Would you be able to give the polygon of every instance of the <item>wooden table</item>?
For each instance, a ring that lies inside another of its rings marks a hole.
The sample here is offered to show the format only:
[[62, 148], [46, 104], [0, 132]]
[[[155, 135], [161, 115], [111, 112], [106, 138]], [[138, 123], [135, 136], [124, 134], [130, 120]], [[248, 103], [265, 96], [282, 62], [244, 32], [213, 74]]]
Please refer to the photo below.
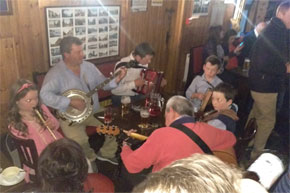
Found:
[[[138, 126], [141, 122], [140, 112], [137, 112], [130, 108], [129, 113], [122, 116], [121, 109], [121, 107], [111, 107], [112, 109], [113, 119], [111, 125], [117, 126], [121, 129], [127, 130], [134, 129], [138, 131], [136, 132], [144, 135], [149, 136], [151, 132], [158, 128], [163, 127], [165, 122], [164, 115], [164, 109], [158, 116], [154, 117], [149, 116], [149, 127], [146, 129], [142, 129]], [[100, 112], [95, 114], [95, 117], [102, 122], [104, 121], [103, 116], [104, 118], [104, 112]], [[139, 105], [144, 106], [144, 102], [142, 102], [138, 104], [133, 104], [135, 105]]]

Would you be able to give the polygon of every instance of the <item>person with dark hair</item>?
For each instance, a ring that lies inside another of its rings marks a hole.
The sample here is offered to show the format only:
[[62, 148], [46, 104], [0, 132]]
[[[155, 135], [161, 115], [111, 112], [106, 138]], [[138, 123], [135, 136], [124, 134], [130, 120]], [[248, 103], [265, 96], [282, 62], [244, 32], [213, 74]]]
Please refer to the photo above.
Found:
[[[56, 140], [54, 137], [55, 136], [58, 139], [62, 138], [62, 136], [58, 131], [59, 127], [59, 123], [55, 117], [51, 114], [49, 110], [45, 105], [41, 103], [39, 99], [37, 87], [29, 80], [20, 79], [12, 85], [10, 93], [10, 99], [8, 115], [8, 128], [12, 135], [19, 138], [26, 139], [30, 139], [34, 140], [34, 141], [38, 155], [39, 155], [47, 145]], [[50, 128], [54, 135], [53, 136], [44, 124], [37, 115], [34, 109], [37, 109], [45, 121], [45, 124]], [[33, 172], [27, 166], [23, 169], [27, 171], [26, 180], [29, 181], [29, 172]]]
[[38, 161], [38, 177], [41, 184], [41, 190], [45, 192], [84, 192], [83, 184], [88, 174], [88, 165], [82, 149], [79, 144], [70, 139], [64, 138], [48, 145], [47, 147], [41, 154]]
[[223, 33], [222, 26], [218, 25], [220, 26], [211, 26], [209, 29], [209, 34], [207, 42], [204, 47], [203, 52], [203, 61], [205, 61], [207, 57], [211, 56], [209, 55], [214, 55], [218, 57], [221, 61], [223, 61], [224, 53], [224, 51], [221, 45], [222, 41], [221, 38], [223, 37]]
[[208, 89], [212, 89], [220, 83], [223, 81], [216, 75], [220, 72], [221, 64], [221, 62], [217, 56], [213, 55], [210, 55], [206, 60], [204, 65], [203, 66], [204, 74], [201, 76], [196, 76], [186, 91], [185, 95], [188, 99], [192, 101], [195, 113], [199, 110], [199, 109], [206, 92]]
[[[98, 85], [106, 80], [106, 77], [98, 70], [94, 64], [83, 60], [84, 56], [82, 44], [80, 38], [68, 36], [63, 38], [60, 44], [60, 50], [64, 60], [61, 61], [48, 71], [45, 77], [40, 93], [41, 98], [45, 104], [61, 112], [65, 112], [69, 109], [75, 109], [81, 112], [83, 112], [86, 107], [86, 102], [78, 97], [72, 97], [70, 98], [62, 95], [66, 90], [76, 89], [87, 93], [92, 90]], [[97, 158], [111, 163], [116, 165], [118, 163], [115, 157], [115, 153], [117, 149], [117, 144], [114, 137], [106, 136], [104, 144], [97, 155], [88, 142], [88, 137], [85, 130], [87, 126], [96, 126], [102, 124], [92, 115], [99, 110], [100, 106], [97, 92], [92, 95], [93, 110], [92, 114], [87, 117], [83, 122], [71, 124], [70, 120], [59, 119], [63, 132], [65, 136], [76, 141], [82, 146], [87, 157], [90, 161], [94, 161]], [[107, 90], [117, 87], [117, 85], [126, 74], [126, 69], [121, 68], [121, 73], [103, 88]]]
[[290, 55], [289, 57], [290, 49], [289, 43], [290, 15], [290, 1], [288, 0], [282, 2], [278, 7], [276, 13], [276, 17], [273, 17], [270, 22], [258, 38], [252, 49], [250, 70], [249, 71], [249, 85], [254, 103], [248, 119], [256, 118], [258, 128], [255, 136], [253, 149], [251, 153], [251, 159], [254, 160], [261, 154], [272, 131], [275, 125], [276, 119], [276, 111], [277, 97], [280, 90], [284, 83], [284, 78], [286, 73], [290, 73]]
[[237, 33], [235, 30], [231, 29], [227, 31], [224, 36], [222, 45], [224, 50], [225, 55], [224, 60], [225, 69], [228, 70], [230, 70], [238, 67], [238, 59], [237, 57], [240, 53], [244, 46], [245, 45], [239, 46], [240, 42], [240, 39], [236, 37]]
[[212, 99], [212, 104], [216, 112], [207, 116], [202, 120], [213, 126], [217, 128], [230, 131], [235, 134], [236, 128], [236, 122], [239, 119], [237, 115], [238, 108], [236, 104], [233, 103], [236, 92], [232, 85], [231, 85], [227, 83], [220, 83], [220, 84], [216, 86], [213, 90]]
[[236, 140], [235, 136], [231, 132], [215, 128], [205, 123], [199, 122], [195, 122], [193, 115], [193, 108], [191, 102], [183, 96], [173, 96], [167, 101], [165, 112], [165, 127], [160, 128], [153, 131], [144, 144], [135, 150], [131, 149], [127, 142], [123, 142], [123, 145], [121, 154], [121, 158], [125, 166], [129, 173], [138, 173], [147, 168], [153, 166], [152, 172], [157, 172], [174, 161], [183, 158], [187, 157], [195, 153], [204, 153], [201, 149], [192, 139], [175, 127], [175, 125], [184, 125], [197, 134], [208, 146], [212, 150], [220, 150], [230, 148], [235, 144]]
[[88, 163], [82, 148], [79, 144], [74, 141], [67, 138], [63, 138], [54, 142], [47, 146], [45, 150], [41, 154], [38, 161], [38, 176], [40, 183], [40, 192], [114, 192], [113, 184], [109, 179], [104, 176], [100, 174], [88, 174]]
[[[121, 97], [124, 96], [130, 96], [131, 100], [131, 102], [137, 101], [143, 99], [145, 99], [145, 96], [134, 91], [137, 87], [141, 87], [145, 84], [145, 80], [140, 77], [140, 72], [141, 74], [142, 69], [147, 69], [149, 64], [151, 63], [151, 61], [155, 54], [154, 50], [149, 43], [145, 42], [143, 42], [136, 46], [134, 50], [130, 55], [126, 57], [121, 59], [120, 61], [116, 63], [115, 68], [115, 72], [119, 70], [122, 65], [131, 61], [136, 61], [137, 65], [132, 67], [127, 70], [127, 74], [126, 75], [121, 81], [118, 87], [112, 90], [112, 102], [114, 106], [118, 106], [121, 105]], [[163, 78], [161, 85], [165, 86], [166, 82]]]

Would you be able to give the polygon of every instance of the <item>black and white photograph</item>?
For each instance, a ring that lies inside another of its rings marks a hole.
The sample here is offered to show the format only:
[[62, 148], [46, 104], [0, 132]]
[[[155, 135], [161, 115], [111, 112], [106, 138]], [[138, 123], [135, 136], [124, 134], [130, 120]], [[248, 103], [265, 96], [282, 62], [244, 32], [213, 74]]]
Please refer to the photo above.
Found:
[[50, 47], [55, 47], [60, 45], [61, 40], [60, 36], [59, 38], [50, 38]]
[[63, 19], [62, 22], [62, 26], [65, 27], [72, 27], [73, 25], [73, 19]]
[[96, 18], [88, 18], [88, 25], [96, 25]]
[[58, 47], [54, 47], [56, 48], [51, 48], [51, 52], [52, 56], [55, 56], [60, 55], [60, 48]]
[[59, 28], [60, 26], [60, 20], [50, 20], [49, 23], [49, 27], [52, 28]]
[[98, 28], [96, 26], [92, 27], [94, 26], [90, 26], [89, 28], [88, 26], [88, 34], [96, 34], [98, 32]]
[[97, 49], [98, 48], [98, 44], [90, 44], [92, 45], [88, 45], [88, 49]]
[[98, 55], [98, 54], [97, 50], [89, 50], [88, 53], [88, 59], [92, 58], [96, 58]]
[[113, 33], [109, 35], [109, 39], [111, 40], [114, 39], [118, 39], [118, 33]]
[[61, 30], [59, 29], [50, 29], [49, 32], [50, 38], [59, 37], [61, 36]]
[[99, 48], [101, 49], [108, 48], [108, 43], [107, 42], [105, 43], [99, 43]]
[[68, 36], [75, 36], [81, 39], [83, 43], [84, 59], [93, 59], [111, 56], [117, 56], [119, 53], [120, 13], [120, 6], [83, 6], [79, 7], [73, 6], [75, 7], [46, 7], [46, 14], [47, 26], [50, 63], [51, 66], [58, 62], [59, 58], [59, 45], [62, 38]]
[[109, 19], [109, 23], [112, 24], [118, 23], [118, 19], [114, 17], [110, 17]]
[[86, 24], [86, 19], [84, 18], [76, 18], [75, 21], [75, 25], [78, 26], [82, 26]]
[[108, 31], [108, 26], [101, 26], [103, 27], [99, 27], [99, 33], [107, 33]]
[[52, 56], [51, 58], [51, 62], [52, 66], [53, 66], [59, 62], [61, 60], [62, 56]]
[[48, 13], [48, 18], [52, 18], [50, 19], [55, 18], [53, 19], [57, 18], [60, 18], [60, 10], [58, 9], [56, 10], [49, 10]]
[[99, 41], [108, 41], [108, 34], [99, 34]]
[[89, 44], [91, 42], [97, 42], [98, 41], [97, 36], [98, 35], [94, 35], [92, 36], [88, 36], [88, 40]]
[[194, 4], [193, 15], [208, 15], [208, 11], [209, 5], [211, 0], [194, 0]]
[[106, 17], [102, 18], [99, 18], [98, 24], [108, 24], [108, 18]]
[[99, 56], [102, 57], [108, 56], [108, 51], [106, 50], [99, 50]]
[[85, 35], [86, 33], [86, 27], [75, 27], [75, 33], [77, 36], [81, 35]]
[[111, 15], [115, 15], [115, 16], [119, 15], [119, 10], [117, 9], [110, 9], [109, 12]]
[[94, 17], [98, 16], [98, 9], [96, 8], [89, 8], [88, 11], [88, 17]]
[[62, 9], [62, 16], [63, 18], [68, 17], [73, 17], [73, 9]]
[[73, 28], [72, 27], [69, 27], [61, 29], [63, 30], [63, 37], [69, 36], [73, 36]]
[[118, 55], [118, 48], [116, 47], [111, 47], [113, 48], [109, 48], [109, 55]]
[[118, 25], [109, 25], [109, 31], [112, 32], [118, 32]]
[[75, 9], [75, 17], [85, 17], [86, 10], [84, 9]]
[[118, 40], [110, 40], [109, 43], [109, 47], [113, 47], [118, 45]]
[[100, 9], [99, 12], [99, 16], [108, 16], [108, 10], [104, 9]]

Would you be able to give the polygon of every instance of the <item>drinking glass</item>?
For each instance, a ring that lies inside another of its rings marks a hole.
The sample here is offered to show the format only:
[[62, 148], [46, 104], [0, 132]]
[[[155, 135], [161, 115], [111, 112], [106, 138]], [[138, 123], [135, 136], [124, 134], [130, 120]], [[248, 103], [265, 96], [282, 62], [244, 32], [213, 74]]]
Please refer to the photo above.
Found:
[[129, 112], [131, 100], [130, 96], [123, 96], [121, 97], [122, 111], [122, 115], [128, 114]]
[[141, 122], [140, 127], [143, 128], [148, 128], [149, 124], [148, 124], [150, 113], [149, 114], [149, 109], [150, 108], [144, 107], [142, 108], [141, 108], [140, 112]]
[[107, 126], [108, 125], [112, 122], [112, 111], [111, 107], [108, 107], [104, 109], [104, 122]]

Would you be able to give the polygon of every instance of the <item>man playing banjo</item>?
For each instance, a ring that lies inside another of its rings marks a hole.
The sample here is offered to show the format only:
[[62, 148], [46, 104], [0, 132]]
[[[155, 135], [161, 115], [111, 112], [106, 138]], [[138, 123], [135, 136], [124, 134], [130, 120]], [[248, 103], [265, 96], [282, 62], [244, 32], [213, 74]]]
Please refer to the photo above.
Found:
[[[84, 112], [89, 104], [80, 98], [76, 97], [69, 97], [61, 95], [68, 90], [79, 90], [87, 93], [95, 89], [95, 87], [106, 80], [105, 76], [91, 63], [83, 60], [84, 54], [81, 40], [76, 37], [64, 37], [60, 44], [60, 50], [63, 60], [50, 69], [45, 78], [40, 93], [41, 99], [46, 105], [58, 110], [60, 112], [65, 112], [69, 109], [75, 109], [80, 112]], [[92, 112], [84, 121], [71, 124], [71, 120], [67, 120], [60, 119], [60, 125], [65, 136], [78, 142], [82, 147], [88, 159], [92, 162], [97, 158], [104, 161], [107, 161], [116, 165], [119, 164], [115, 158], [115, 153], [117, 149], [117, 144], [114, 137], [106, 136], [105, 141], [103, 146], [96, 155], [94, 151], [90, 146], [88, 141], [88, 137], [85, 130], [86, 126], [96, 126], [102, 124], [92, 115], [100, 108], [98, 94], [94, 93], [91, 97], [92, 99]], [[124, 67], [117, 77], [109, 82], [104, 88], [106, 90], [116, 88], [121, 79], [126, 75], [126, 70]]]

